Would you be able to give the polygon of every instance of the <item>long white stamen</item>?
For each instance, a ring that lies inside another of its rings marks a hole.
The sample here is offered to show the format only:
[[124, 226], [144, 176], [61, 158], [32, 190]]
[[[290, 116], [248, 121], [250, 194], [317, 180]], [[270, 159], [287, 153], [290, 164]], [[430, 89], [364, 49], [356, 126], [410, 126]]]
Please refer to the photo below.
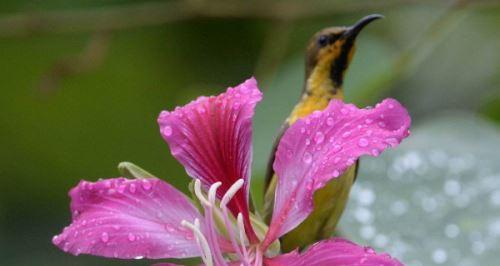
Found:
[[221, 182], [217, 182], [210, 186], [210, 187], [208, 195], [208, 200], [210, 203], [215, 205], [216, 195], [217, 190], [222, 184]]
[[245, 230], [244, 226], [243, 217], [242, 213], [238, 213], [237, 220], [237, 225], [239, 230], [240, 244], [244, 254], [245, 259], [246, 258], [248, 258], [248, 253], [246, 249], [245, 238]]
[[236, 238], [234, 234], [234, 229], [229, 219], [229, 214], [227, 204], [234, 196], [239, 189], [243, 186], [244, 181], [243, 179], [239, 179], [228, 189], [220, 202], [220, 209], [222, 210], [224, 223], [227, 229], [228, 234], [232, 245], [237, 254], [245, 265], [248, 265], [247, 258], [242, 252], [239, 247]]
[[239, 179], [229, 188], [223, 197], [220, 204], [222, 206], [226, 206], [228, 202], [232, 199], [239, 189], [243, 186], [244, 182], [244, 180], [243, 179]]
[[181, 225], [188, 228], [192, 230], [192, 231], [195, 236], [196, 240], [199, 244], [202, 251], [202, 259], [206, 266], [213, 266], [214, 264], [213, 263], [211, 251], [207, 241], [202, 232], [201, 232], [199, 220], [196, 218], [194, 222], [194, 224], [188, 222], [184, 220], [181, 221]]
[[201, 182], [199, 179], [195, 179], [195, 184], [194, 188], [195, 190], [195, 194], [201, 203], [206, 206], [211, 206], [210, 202], [206, 199], [201, 190]]
[[205, 224], [207, 227], [207, 237], [210, 243], [210, 247], [212, 251], [214, 260], [216, 264], [222, 266], [226, 266], [227, 264], [223, 257], [218, 241], [216, 230], [216, 226], [214, 220], [213, 213], [214, 209], [213, 206], [216, 206], [216, 197], [217, 189], [223, 184], [220, 182], [216, 182], [210, 186], [208, 194], [208, 200], [211, 204], [209, 206], [205, 206], [204, 211], [205, 209]]

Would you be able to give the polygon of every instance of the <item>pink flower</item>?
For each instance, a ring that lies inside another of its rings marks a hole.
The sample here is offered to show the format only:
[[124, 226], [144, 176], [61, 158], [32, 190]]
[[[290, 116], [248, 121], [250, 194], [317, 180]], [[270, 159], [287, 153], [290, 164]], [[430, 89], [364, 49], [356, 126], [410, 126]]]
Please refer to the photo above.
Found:
[[217, 96], [200, 98], [171, 112], [163, 111], [158, 118], [162, 136], [169, 145], [172, 154], [185, 168], [187, 172], [195, 181], [194, 192], [201, 205], [202, 212], [193, 205], [192, 201], [166, 182], [156, 178], [131, 179], [117, 178], [101, 180], [94, 183], [82, 181], [70, 191], [72, 216], [72, 223], [53, 239], [53, 243], [65, 251], [75, 255], [86, 254], [126, 259], [135, 258], [149, 258], [153, 259], [201, 257], [205, 265], [287, 265], [403, 265], [386, 254], [378, 254], [369, 248], [364, 248], [346, 240], [334, 239], [320, 241], [301, 253], [296, 251], [278, 256], [278, 238], [296, 227], [310, 214], [313, 208], [313, 194], [330, 180], [339, 176], [362, 155], [377, 156], [388, 147], [395, 147], [409, 134], [410, 116], [397, 100], [387, 99], [372, 109], [359, 109], [352, 105], [334, 99], [324, 111], [318, 111], [292, 125], [285, 133], [278, 147], [274, 168], [279, 178], [272, 221], [268, 227], [249, 212], [249, 189], [251, 157], [252, 120], [255, 106], [263, 98], [255, 79], [251, 79]]

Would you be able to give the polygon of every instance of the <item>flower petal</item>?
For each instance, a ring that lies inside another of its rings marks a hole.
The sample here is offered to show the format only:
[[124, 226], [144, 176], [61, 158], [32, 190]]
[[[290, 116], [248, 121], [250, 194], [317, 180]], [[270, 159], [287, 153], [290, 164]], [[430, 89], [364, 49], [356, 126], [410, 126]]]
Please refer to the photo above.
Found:
[[313, 207], [313, 193], [324, 186], [328, 181], [339, 176], [362, 155], [368, 155], [377, 156], [388, 147], [395, 147], [409, 134], [410, 118], [406, 110], [400, 103], [393, 99], [387, 99], [372, 109], [359, 109], [351, 104], [346, 104], [338, 100], [332, 100], [327, 108], [323, 111], [317, 111], [304, 119], [299, 120], [286, 131], [278, 147], [273, 167], [279, 179], [276, 191], [274, 210], [270, 226], [265, 242], [265, 246], [297, 226], [309, 215]]
[[190, 177], [201, 179], [206, 190], [211, 185], [219, 181], [223, 184], [217, 192], [219, 200], [225, 194], [230, 186], [240, 178], [245, 180], [243, 189], [238, 192], [228, 205], [229, 209], [236, 216], [240, 211], [244, 216], [247, 230], [254, 231], [249, 227], [248, 202], [251, 156], [252, 120], [256, 103], [262, 99], [262, 93], [258, 90], [256, 79], [252, 78], [234, 88], [230, 88], [224, 93], [217, 96], [201, 97], [182, 107], [178, 107], [172, 112], [163, 111], [158, 119], [162, 136], [169, 145], [172, 154], [185, 168]]
[[76, 255], [81, 254], [89, 254], [107, 257], [124, 258], [182, 258], [200, 256], [199, 249], [191, 231], [181, 226], [181, 220], [192, 221], [200, 216], [199, 212], [191, 203], [186, 196], [167, 183], [156, 178], [136, 179], [115, 178], [94, 182], [82, 181], [70, 191], [72, 218], [72, 223], [64, 229], [62, 233], [53, 238], [53, 243], [66, 252]]
[[397, 260], [384, 253], [378, 254], [372, 249], [368, 247], [362, 247], [343, 239], [335, 238], [337, 239], [324, 240], [313, 245], [305, 251], [300, 254], [296, 251], [295, 251], [266, 260], [264, 265], [271, 266], [301, 266], [305, 265], [316, 266], [337, 266], [335, 265], [350, 266], [400, 266], [404, 265]]

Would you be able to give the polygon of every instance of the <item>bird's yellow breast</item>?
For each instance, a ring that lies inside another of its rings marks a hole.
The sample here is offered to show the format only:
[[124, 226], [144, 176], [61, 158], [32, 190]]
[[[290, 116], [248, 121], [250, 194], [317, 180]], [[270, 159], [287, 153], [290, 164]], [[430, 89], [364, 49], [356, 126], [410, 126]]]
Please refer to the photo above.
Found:
[[305, 89], [301, 99], [292, 112], [287, 122], [291, 125], [298, 119], [306, 116], [317, 110], [322, 110], [326, 108], [331, 99], [343, 99], [343, 92], [341, 88], [335, 88], [330, 76], [332, 64], [331, 63], [339, 54], [340, 49], [336, 49], [336, 47], [333, 47], [327, 50], [321, 51], [318, 55], [318, 59], [317, 63], [306, 80]]

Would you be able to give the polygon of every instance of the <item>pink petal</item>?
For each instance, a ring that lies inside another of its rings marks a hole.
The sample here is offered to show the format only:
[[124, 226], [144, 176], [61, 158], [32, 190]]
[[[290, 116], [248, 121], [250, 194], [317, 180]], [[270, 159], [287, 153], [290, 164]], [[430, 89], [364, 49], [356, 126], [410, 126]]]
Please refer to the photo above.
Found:
[[382, 151], [389, 147], [395, 147], [408, 135], [411, 121], [407, 111], [400, 103], [393, 99], [387, 99], [372, 109], [359, 109], [351, 104], [346, 104], [338, 100], [332, 100], [327, 108], [323, 111], [318, 111], [303, 119], [299, 120], [286, 131], [278, 147], [273, 167], [279, 178], [276, 192], [274, 209], [271, 224], [265, 242], [265, 246], [294, 228], [299, 224], [309, 215], [313, 208], [313, 193], [324, 186], [328, 181], [339, 176], [362, 155], [378, 156]]
[[372, 249], [368, 247], [361, 247], [349, 241], [337, 238], [337, 239], [324, 240], [313, 245], [301, 254], [296, 251], [283, 255], [278, 256], [270, 259], [266, 259], [265, 264], [267, 266], [301, 266], [305, 265], [316, 266], [397, 266], [402, 266], [402, 263], [386, 254], [378, 254]]
[[201, 180], [206, 188], [216, 182], [221, 181], [222, 185], [218, 191], [219, 199], [224, 195], [229, 187], [241, 177], [245, 180], [243, 189], [238, 192], [228, 206], [234, 215], [240, 212], [244, 215], [247, 229], [253, 232], [249, 226], [248, 207], [248, 198], [251, 157], [252, 120], [256, 103], [262, 99], [262, 93], [258, 90], [256, 79], [252, 78], [234, 88], [230, 88], [224, 93], [217, 96], [201, 97], [182, 107], [178, 107], [172, 112], [163, 111], [158, 119], [162, 136], [169, 145], [172, 155], [183, 165], [190, 176]]
[[197, 210], [183, 194], [170, 185], [163, 181], [155, 178], [129, 180], [124, 178], [116, 178], [94, 182], [82, 181], [70, 191], [72, 218], [72, 223], [64, 229], [62, 233], [53, 238], [53, 243], [66, 252], [76, 255], [81, 254], [89, 254], [107, 257], [124, 258], [180, 258], [200, 256], [199, 249], [191, 231], [184, 228], [180, 224], [183, 219], [191, 222], [196, 218], [201, 218]]

